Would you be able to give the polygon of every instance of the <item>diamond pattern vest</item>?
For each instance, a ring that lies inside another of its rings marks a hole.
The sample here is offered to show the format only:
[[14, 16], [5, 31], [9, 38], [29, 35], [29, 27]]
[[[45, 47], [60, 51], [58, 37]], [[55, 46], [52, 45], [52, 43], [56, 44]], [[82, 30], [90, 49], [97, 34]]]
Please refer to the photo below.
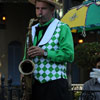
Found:
[[[65, 63], [61, 64], [50, 61], [50, 59], [47, 59], [43, 57], [35, 57], [33, 60], [35, 64], [35, 68], [34, 75], [35, 79], [36, 79], [42, 83], [49, 82], [47, 81], [55, 80], [61, 78], [67, 78], [66, 72], [66, 68], [67, 64], [66, 66], [67, 63]], [[42, 46], [40, 46], [42, 49], [47, 50], [54, 50], [54, 51], [58, 49], [59, 49], [58, 43], [59, 45], [58, 41], [60, 34], [61, 29], [60, 28], [61, 25], [65, 25], [63, 24], [60, 22], [59, 22], [53, 35], [49, 42]]]

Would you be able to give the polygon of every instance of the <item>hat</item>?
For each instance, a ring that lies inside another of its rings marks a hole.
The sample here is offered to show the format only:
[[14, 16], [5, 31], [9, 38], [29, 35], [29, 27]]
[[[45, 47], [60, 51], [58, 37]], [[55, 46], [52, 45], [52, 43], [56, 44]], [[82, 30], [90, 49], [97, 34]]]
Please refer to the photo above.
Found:
[[[60, 9], [61, 7], [61, 5], [55, 0], [39, 0], [41, 2], [45, 2], [50, 4], [54, 6], [55, 6], [56, 9]], [[37, 0], [28, 0], [29, 2], [35, 5], [35, 3]]]

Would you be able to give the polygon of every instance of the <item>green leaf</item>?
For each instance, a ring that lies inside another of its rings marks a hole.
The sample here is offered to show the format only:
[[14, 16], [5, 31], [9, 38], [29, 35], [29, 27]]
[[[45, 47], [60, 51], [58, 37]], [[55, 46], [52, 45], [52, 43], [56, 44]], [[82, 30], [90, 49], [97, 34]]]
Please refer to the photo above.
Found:
[[89, 69], [95, 66], [95, 62], [96, 60], [100, 55], [100, 44], [97, 42], [91, 42], [93, 43], [88, 43], [78, 44], [75, 48], [75, 63], [80, 67], [85, 68], [83, 67], [88, 67], [88, 69]]

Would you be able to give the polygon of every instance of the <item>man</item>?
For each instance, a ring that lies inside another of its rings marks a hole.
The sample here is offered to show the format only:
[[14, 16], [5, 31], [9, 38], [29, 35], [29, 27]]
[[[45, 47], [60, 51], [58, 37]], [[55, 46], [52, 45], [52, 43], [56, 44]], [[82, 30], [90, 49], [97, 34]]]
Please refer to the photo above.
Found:
[[[97, 57], [96, 64], [96, 68], [93, 68], [93, 72], [90, 72], [90, 75], [91, 79], [85, 82], [83, 88], [83, 90], [90, 91], [97, 91], [95, 92], [91, 92], [92, 94], [90, 94], [92, 98], [91, 99], [87, 99], [90, 100], [100, 100], [100, 56], [98, 59]], [[87, 100], [86, 98], [86, 97], [89, 98], [91, 97], [87, 97], [90, 95], [86, 96], [86, 94], [82, 94], [85, 96], [85, 99], [82, 97], [83, 99], [82, 100]], [[85, 92], [84, 91], [84, 93], [85, 93]], [[94, 99], [95, 98], [97, 99]], [[90, 93], [90, 92], [89, 92], [89, 93]]]
[[72, 35], [69, 27], [68, 26], [57, 19], [55, 18], [53, 18], [55, 10], [60, 8], [60, 5], [53, 0], [30, 0], [31, 2], [31, 3], [35, 4], [36, 8], [36, 15], [39, 20], [39, 23], [33, 26], [32, 27], [32, 32], [33, 46], [30, 47], [27, 52], [29, 57], [32, 58], [33, 62], [35, 63], [35, 67], [34, 74], [35, 82], [33, 85], [33, 99], [36, 100], [68, 100], [68, 87], [66, 71], [67, 62], [72, 62], [74, 58], [74, 51]]

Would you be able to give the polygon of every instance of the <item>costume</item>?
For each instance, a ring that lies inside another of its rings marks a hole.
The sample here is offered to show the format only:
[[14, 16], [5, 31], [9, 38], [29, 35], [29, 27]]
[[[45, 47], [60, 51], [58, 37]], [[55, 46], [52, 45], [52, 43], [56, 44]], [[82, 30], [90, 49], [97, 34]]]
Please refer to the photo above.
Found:
[[[84, 83], [83, 90], [98, 91], [100, 91], [100, 82], [99, 84], [96, 78], [93, 78]], [[100, 100], [100, 92], [95, 92], [96, 99], [94, 100]], [[84, 100], [83, 98], [82, 100]]]
[[[38, 26], [42, 27], [39, 23], [33, 26], [32, 27], [32, 33], [33, 41], [33, 45], [36, 46], [36, 45], [43, 49], [47, 51], [48, 54], [47, 57], [43, 57], [38, 56], [34, 58], [33, 59], [34, 64], [35, 62], [35, 67], [34, 76], [36, 83], [35, 81], [35, 85], [33, 85], [33, 94], [35, 94], [33, 98], [35, 97], [36, 99], [34, 100], [41, 100], [39, 99], [48, 100], [67, 100], [68, 98], [68, 94], [67, 85], [68, 87], [67, 81], [67, 77], [66, 72], [67, 62], [72, 62], [74, 58], [74, 51], [72, 35], [68, 26], [57, 19], [52, 18], [51, 20], [44, 25], [42, 25], [43, 26], [47, 25], [46, 29], [42, 30], [40, 29], [39, 33], [40, 34], [36, 35], [37, 28]], [[40, 40], [39, 38], [39, 42], [37, 42], [39, 37], [41, 37], [41, 33], [45, 33], [44, 34]], [[41, 97], [41, 95], [45, 97], [46, 98]], [[25, 55], [24, 58], [25, 60]], [[56, 95], [58, 96], [55, 96]], [[49, 96], [51, 97], [48, 97]], [[59, 98], [56, 98], [57, 97]]]

